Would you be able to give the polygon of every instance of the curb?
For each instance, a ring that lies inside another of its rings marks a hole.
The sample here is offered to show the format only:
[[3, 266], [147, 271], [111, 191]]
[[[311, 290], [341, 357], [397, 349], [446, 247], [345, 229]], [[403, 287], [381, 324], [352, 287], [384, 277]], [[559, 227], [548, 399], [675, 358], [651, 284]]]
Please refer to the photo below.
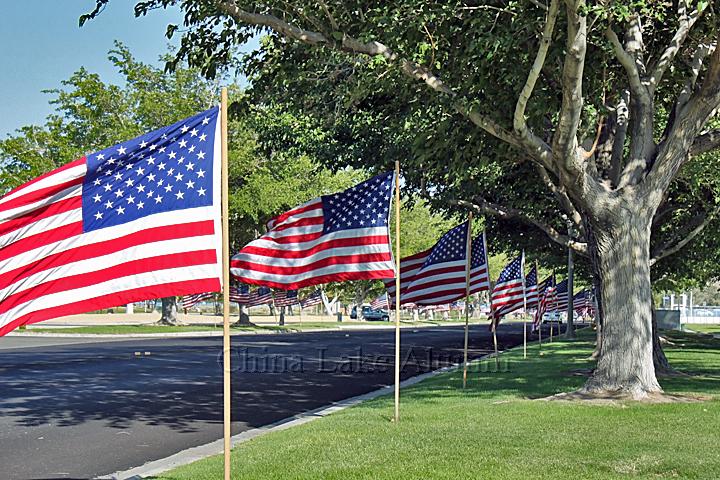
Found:
[[[231, 437], [231, 446], [234, 447], [255, 438], [271, 432], [280, 431], [310, 422], [356, 405], [365, 401], [374, 399], [381, 396], [392, 394], [394, 390], [394, 385], [388, 385], [377, 390], [329, 404], [325, 406], [292, 416], [264, 426], [245, 431]], [[211, 456], [223, 453], [223, 438], [216, 441], [203, 445], [187, 449], [165, 458], [148, 462], [140, 466], [106, 475], [94, 477], [99, 480], [141, 480], [146, 477], [160, 474], [173, 469]], [[463, 364], [458, 363], [409, 378], [400, 383], [401, 388], [411, 386], [429, 378], [458, 369]], [[475, 358], [471, 363], [493, 357], [494, 353]]]
[[[221, 329], [217, 331], [176, 332], [160, 333], [146, 333], [110, 334], [56, 333], [44, 332], [40, 333], [18, 332], [10, 332], [5, 336], [12, 337], [41, 338], [83, 338], [106, 339], [143, 338], [147, 339], [158, 338], [212, 337], [222, 337], [223, 333]], [[241, 331], [231, 332], [231, 336], [264, 335], [279, 335], [292, 334], [349, 331], [390, 330], [394, 330], [395, 326], [372, 325], [374, 326], [350, 326], [334, 328], [317, 328], [293, 331], [277, 331], [273, 330], [263, 331]], [[445, 325], [440, 324], [418, 325], [401, 325], [401, 329], [408, 329], [446, 327], [461, 326], [464, 324], [456, 324], [453, 323]]]

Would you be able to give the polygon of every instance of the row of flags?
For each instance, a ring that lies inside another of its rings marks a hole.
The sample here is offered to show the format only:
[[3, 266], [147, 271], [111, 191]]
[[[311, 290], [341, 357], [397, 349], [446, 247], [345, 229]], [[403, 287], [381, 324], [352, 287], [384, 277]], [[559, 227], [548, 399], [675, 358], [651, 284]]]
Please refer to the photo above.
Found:
[[[53, 318], [153, 298], [184, 295], [188, 304], [208, 293], [221, 291], [222, 265], [222, 241], [220, 215], [220, 110], [216, 107], [168, 126], [88, 155], [26, 183], [0, 198], [0, 336], [19, 326]], [[472, 239], [469, 220], [445, 233], [432, 249], [401, 259], [400, 292], [395, 292], [395, 273], [388, 226], [396, 174], [388, 171], [336, 194], [320, 196], [269, 221], [267, 233], [242, 248], [231, 260], [231, 273], [236, 282], [261, 287], [252, 292], [242, 286], [230, 292], [234, 302], [248, 305], [273, 301], [287, 305], [298, 303], [297, 289], [337, 281], [383, 279], [387, 288], [386, 305], [393, 304], [397, 294], [404, 306], [446, 305], [465, 298], [468, 277], [470, 294], [490, 289], [485, 233]], [[524, 258], [507, 266], [491, 295], [500, 315], [509, 313], [521, 299], [534, 302], [532, 287], [538, 282], [522, 276]], [[564, 300], [558, 285], [558, 303]]]
[[[281, 307], [298, 305], [302, 308], [306, 308], [312, 306], [322, 303], [322, 291], [318, 288], [302, 299], [298, 298], [298, 290], [277, 290], [273, 291], [267, 287], [260, 287], [251, 291], [249, 285], [232, 285], [230, 291], [230, 301], [239, 305], [249, 307], [262, 305], [266, 305], [271, 303], [276, 307]], [[189, 295], [183, 296], [181, 303], [184, 309], [188, 309], [200, 302], [214, 298], [215, 293], [205, 292], [207, 293]]]

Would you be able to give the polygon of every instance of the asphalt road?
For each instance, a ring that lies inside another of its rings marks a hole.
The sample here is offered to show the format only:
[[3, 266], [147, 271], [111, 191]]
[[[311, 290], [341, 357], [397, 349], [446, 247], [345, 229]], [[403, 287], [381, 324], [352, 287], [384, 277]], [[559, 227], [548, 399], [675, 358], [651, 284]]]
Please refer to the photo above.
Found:
[[[177, 338], [123, 341], [78, 340], [74, 343], [19, 337], [0, 337], [0, 479], [83, 479], [125, 470], [222, 437], [222, 338]], [[393, 383], [394, 331], [374, 330], [233, 337], [233, 387], [232, 434], [270, 423], [342, 399], [365, 393]], [[462, 326], [402, 330], [403, 379], [462, 360]], [[472, 326], [469, 351], [473, 358], [492, 350], [492, 338], [486, 326]], [[507, 325], [498, 328], [500, 349], [522, 343], [522, 325]]]

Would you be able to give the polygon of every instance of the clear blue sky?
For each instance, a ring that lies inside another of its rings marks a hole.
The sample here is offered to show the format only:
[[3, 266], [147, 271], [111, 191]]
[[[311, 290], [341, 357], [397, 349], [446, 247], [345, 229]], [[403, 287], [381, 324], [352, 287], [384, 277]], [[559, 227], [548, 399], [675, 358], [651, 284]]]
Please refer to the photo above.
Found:
[[142, 61], [161, 65], [157, 58], [166, 51], [170, 42], [165, 36], [166, 24], [181, 22], [182, 16], [179, 10], [156, 10], [145, 17], [135, 18], [133, 14], [134, 0], [113, 0], [99, 17], [79, 28], [78, 17], [94, 8], [95, 0], [23, 0], [19, 1], [2, 1], [2, 13], [0, 17], [0, 139], [26, 124], [41, 124], [52, 108], [47, 102], [52, 98], [41, 90], [59, 87], [62, 80], [67, 78], [81, 66], [100, 74], [104, 81], [119, 83], [121, 80], [107, 60], [107, 54], [116, 39], [127, 45], [135, 57]]

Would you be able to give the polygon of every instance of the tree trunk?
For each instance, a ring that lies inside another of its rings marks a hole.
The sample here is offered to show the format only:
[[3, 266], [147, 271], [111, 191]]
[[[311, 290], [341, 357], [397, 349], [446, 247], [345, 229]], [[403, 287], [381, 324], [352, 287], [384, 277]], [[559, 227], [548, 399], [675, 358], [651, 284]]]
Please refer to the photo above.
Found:
[[285, 313], [286, 309], [283, 305], [283, 307], [280, 307], [279, 318], [279, 324], [280, 326], [284, 326], [285, 324]]
[[649, 254], [651, 215], [646, 215], [636, 206], [625, 208], [617, 208], [613, 210], [612, 224], [593, 225], [598, 272], [601, 284], [600, 301], [602, 305], [602, 345], [596, 368], [584, 387], [584, 391], [597, 395], [622, 395], [637, 399], [645, 398], [649, 394], [663, 391], [656, 379], [653, 362], [651, 292]]
[[250, 322], [250, 318], [246, 310], [248, 308], [246, 307], [241, 305], [239, 308], [239, 317], [238, 321], [234, 323], [234, 325], [243, 326], [248, 326], [253, 324]]
[[653, 361], [656, 375], [668, 375], [676, 372], [670, 365], [668, 360], [664, 353], [660, 340], [654, 306], [653, 305], [652, 314], [652, 326], [653, 348]]
[[181, 325], [177, 317], [178, 312], [177, 297], [166, 297], [161, 300], [162, 309], [161, 307], [161, 317], [156, 324], [163, 325]]

